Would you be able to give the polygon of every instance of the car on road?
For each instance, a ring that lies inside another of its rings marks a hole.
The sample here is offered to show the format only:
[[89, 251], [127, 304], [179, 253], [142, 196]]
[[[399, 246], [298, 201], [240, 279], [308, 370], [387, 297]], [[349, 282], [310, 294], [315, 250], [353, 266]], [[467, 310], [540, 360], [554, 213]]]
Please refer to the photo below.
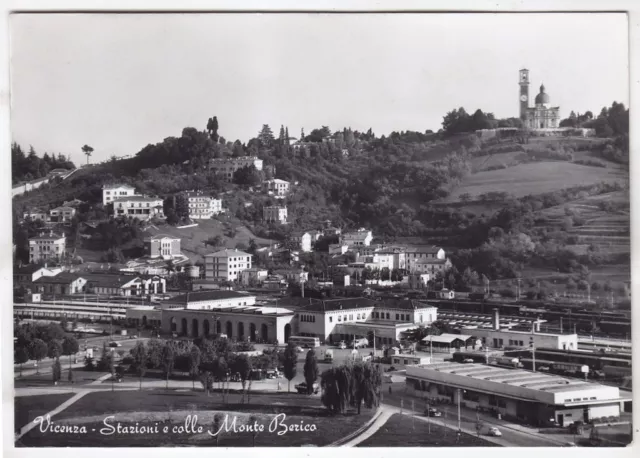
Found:
[[565, 442], [563, 445], [563, 447], [577, 447], [577, 445], [573, 442]]
[[296, 350], [299, 353], [303, 353], [304, 351], [304, 349], [302, 347], [298, 346], [297, 345]]
[[487, 435], [495, 437], [501, 437], [502, 435], [501, 431], [496, 427], [490, 427], [487, 433]]
[[340, 349], [346, 349], [346, 343], [343, 341], [342, 341], [335, 345]]
[[120, 347], [123, 345], [119, 343], [120, 342], [113, 341], [109, 343], [108, 346], [113, 348]]
[[467, 358], [463, 360], [463, 363], [474, 363], [474, 360], [471, 358]]
[[441, 417], [442, 415], [442, 413], [436, 409], [434, 408], [428, 408], [424, 410], [424, 415], [428, 417]]
[[130, 339], [136, 339], [139, 337], [137, 335], [134, 335], [130, 336]]
[[[296, 390], [301, 394], [307, 394], [307, 386], [306, 382], [303, 382], [295, 386]], [[318, 384], [314, 382], [313, 387], [313, 394], [318, 394], [319, 390], [320, 389]]]

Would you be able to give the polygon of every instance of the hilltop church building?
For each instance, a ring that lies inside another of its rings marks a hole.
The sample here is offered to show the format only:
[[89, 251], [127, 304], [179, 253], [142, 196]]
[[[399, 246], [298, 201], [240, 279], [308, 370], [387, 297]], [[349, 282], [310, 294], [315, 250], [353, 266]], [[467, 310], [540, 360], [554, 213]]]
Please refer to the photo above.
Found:
[[519, 82], [520, 90], [520, 116], [525, 126], [531, 129], [545, 129], [558, 128], [560, 120], [559, 107], [552, 107], [550, 104], [550, 97], [545, 91], [544, 83], [540, 87], [540, 93], [534, 98], [535, 106], [529, 107], [529, 69], [521, 69]]

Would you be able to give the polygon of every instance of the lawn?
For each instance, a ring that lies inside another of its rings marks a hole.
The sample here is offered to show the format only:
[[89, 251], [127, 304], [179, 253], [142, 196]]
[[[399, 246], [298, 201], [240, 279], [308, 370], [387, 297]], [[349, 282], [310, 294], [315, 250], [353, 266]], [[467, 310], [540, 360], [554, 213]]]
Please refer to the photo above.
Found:
[[15, 425], [16, 429], [21, 428], [34, 419], [52, 410], [73, 396], [75, 393], [68, 392], [66, 393], [60, 393], [43, 395], [27, 396], [22, 396], [14, 397], [14, 411]]
[[[239, 395], [232, 395], [226, 405], [219, 394], [215, 393], [210, 396], [188, 390], [167, 392], [163, 390], [149, 391], [133, 391], [90, 393], [52, 419], [59, 425], [85, 426], [86, 434], [41, 432], [39, 428], [35, 428], [21, 439], [21, 444], [25, 446], [159, 446], [182, 445], [216, 446], [216, 439], [206, 432], [213, 429], [214, 414], [221, 414], [221, 421], [228, 415], [229, 432], [223, 431], [218, 442], [220, 446], [252, 446], [254, 442], [253, 433], [242, 430], [242, 426], [256, 423], [264, 428], [255, 437], [255, 446], [280, 446], [327, 445], [355, 431], [371, 418], [375, 411], [364, 409], [361, 415], [330, 416], [317, 397], [310, 397], [296, 394], [278, 393], [252, 396], [250, 402], [242, 403]], [[113, 420], [106, 420], [116, 428], [119, 421], [121, 426], [159, 428], [160, 432], [148, 431], [133, 433], [105, 434], [105, 418], [114, 414]], [[190, 415], [192, 420], [197, 414], [197, 425], [202, 427], [202, 431], [180, 431]], [[302, 431], [289, 429], [285, 434], [282, 424], [302, 426]], [[234, 433], [232, 424], [235, 417], [237, 427]], [[164, 426], [168, 426], [168, 432], [161, 432]]]
[[428, 423], [418, 419], [412, 419], [411, 415], [394, 414], [389, 419], [376, 433], [358, 445], [360, 447], [421, 447], [425, 446], [434, 447], [464, 446], [469, 447], [493, 447], [497, 445], [482, 439], [463, 433], [457, 442], [456, 431], [437, 424], [431, 424], [430, 429]]
[[[218, 235], [223, 238], [223, 245], [228, 248], [235, 248], [240, 243], [247, 246], [253, 237], [258, 245], [266, 245], [270, 243], [269, 240], [260, 238], [254, 235], [245, 227], [241, 225], [236, 219], [221, 215], [218, 219], [202, 220], [196, 221], [197, 226], [183, 228], [179, 228], [165, 224], [161, 225], [156, 225], [157, 229], [153, 228], [149, 228], [144, 234], [149, 236], [161, 233], [179, 237], [181, 238], [181, 252], [193, 262], [200, 260], [202, 255], [213, 251], [213, 247], [204, 245], [205, 241]], [[224, 236], [226, 226], [235, 229], [235, 236], [231, 238]]]
[[460, 194], [469, 193], [473, 198], [488, 192], [506, 192], [520, 197], [545, 193], [572, 187], [591, 185], [601, 181], [612, 182], [621, 182], [628, 181], [629, 175], [624, 171], [616, 169], [591, 167], [560, 161], [553, 162], [538, 162], [523, 164], [505, 169], [480, 172], [468, 176], [450, 197], [444, 201], [449, 202], [457, 201]]

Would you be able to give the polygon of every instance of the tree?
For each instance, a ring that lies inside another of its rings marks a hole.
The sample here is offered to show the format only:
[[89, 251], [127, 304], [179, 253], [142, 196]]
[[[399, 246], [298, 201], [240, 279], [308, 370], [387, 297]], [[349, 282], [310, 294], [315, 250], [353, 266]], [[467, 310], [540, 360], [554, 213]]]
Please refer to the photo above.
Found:
[[213, 418], [212, 425], [212, 430], [215, 434], [216, 442], [216, 446], [219, 446], [219, 442], [220, 436], [222, 433], [223, 418], [221, 414], [220, 413], [216, 413]]
[[263, 177], [260, 171], [259, 172], [253, 164], [249, 166], [243, 167], [235, 171], [233, 175], [233, 183], [244, 186], [256, 186], [263, 182]]
[[212, 117], [214, 118], [209, 118], [208, 122], [207, 123], [207, 127], [206, 127], [210, 137], [213, 142], [217, 142], [219, 138], [218, 131], [219, 126], [218, 125], [218, 121], [216, 116]]
[[133, 349], [130, 352], [133, 359], [133, 363], [132, 365], [135, 371], [139, 378], [139, 387], [141, 391], [142, 385], [142, 379], [146, 373], [147, 359], [147, 355], [146, 348], [143, 342], [137, 342]]
[[22, 367], [24, 363], [28, 362], [29, 358], [29, 352], [25, 345], [18, 345], [14, 351], [14, 364], [20, 364], [20, 376], [22, 376]]
[[248, 424], [249, 422], [249, 427], [251, 431], [252, 435], [252, 446], [255, 447], [255, 440], [257, 433], [257, 425], [258, 417], [254, 414], [253, 414], [249, 417]]
[[87, 166], [89, 163], [89, 159], [92, 154], [92, 152], [95, 150], [90, 146], [85, 144], [82, 148], [83, 153], [87, 156]]
[[268, 148], [272, 146], [274, 140], [274, 136], [272, 131], [268, 124], [264, 124], [262, 128], [257, 137], [262, 147]]
[[48, 348], [46, 343], [41, 339], [37, 338], [32, 341], [29, 349], [30, 355], [30, 359], [35, 360], [38, 365], [37, 368], [37, 374], [39, 374], [39, 362], [47, 356]]
[[189, 356], [189, 372], [192, 377], [193, 387], [195, 391], [195, 380], [199, 373], [199, 368], [201, 361], [201, 353], [199, 348], [195, 344], [191, 349]]
[[71, 370], [71, 356], [76, 354], [79, 350], [79, 345], [78, 341], [75, 337], [71, 336], [67, 336], [63, 339], [62, 346], [62, 354], [69, 357], [69, 370]]
[[352, 397], [357, 409], [359, 415], [361, 411], [361, 405], [364, 401], [365, 406], [370, 409], [379, 405], [380, 390], [382, 379], [379, 367], [369, 363], [357, 362], [353, 364], [351, 372], [353, 380], [352, 385], [353, 388]]
[[57, 385], [58, 381], [60, 381], [61, 377], [61, 365], [59, 359], [60, 358], [56, 358], [53, 365], [52, 370], [52, 376], [54, 384], [55, 385]]
[[304, 377], [306, 382], [308, 394], [313, 394], [313, 386], [319, 375], [317, 359], [314, 348], [313, 348], [308, 351], [306, 357], [304, 367]]
[[75, 380], [74, 379], [74, 374], [72, 369], [70, 368], [69, 367], [68, 374], [68, 382], [73, 386]]
[[242, 397], [242, 401], [244, 404], [245, 398], [246, 381], [249, 379], [252, 369], [252, 363], [250, 359], [244, 354], [240, 354], [234, 359], [233, 363], [233, 367], [234, 371], [240, 375], [243, 393]]
[[47, 356], [52, 359], [58, 358], [62, 353], [63, 349], [62, 348], [62, 344], [57, 340], [53, 340], [48, 343], [47, 347]]
[[168, 389], [168, 382], [169, 378], [173, 371], [175, 362], [175, 353], [172, 345], [166, 344], [162, 350], [162, 366], [163, 370], [166, 380], [166, 389]]
[[297, 371], [297, 355], [296, 346], [290, 341], [284, 351], [284, 361], [283, 359], [284, 373], [285, 377], [288, 381], [288, 390], [290, 393], [290, 384], [292, 379], [295, 378]]

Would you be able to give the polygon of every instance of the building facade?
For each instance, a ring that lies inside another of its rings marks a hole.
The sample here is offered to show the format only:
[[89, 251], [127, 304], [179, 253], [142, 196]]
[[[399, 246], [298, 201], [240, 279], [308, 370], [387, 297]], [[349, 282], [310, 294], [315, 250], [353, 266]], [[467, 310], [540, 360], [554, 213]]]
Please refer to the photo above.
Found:
[[109, 185], [105, 185], [103, 188], [103, 206], [113, 202], [116, 199], [123, 197], [127, 197], [135, 195], [135, 188], [131, 186], [122, 184], [113, 184]]
[[348, 232], [341, 234], [340, 241], [341, 244], [351, 246], [369, 246], [373, 240], [372, 231], [361, 228], [356, 231], [352, 232]]
[[52, 295], [70, 295], [85, 292], [86, 289], [87, 279], [74, 273], [63, 272], [53, 276], [43, 276], [36, 280], [33, 284], [36, 291], [41, 294]]
[[76, 213], [76, 209], [71, 207], [65, 207], [61, 206], [63, 207], [58, 207], [50, 210], [50, 221], [53, 222], [64, 223], [68, 223], [72, 220]]
[[114, 213], [115, 217], [126, 217], [130, 216], [140, 220], [148, 220], [154, 217], [163, 217], [163, 200], [159, 198], [135, 195], [117, 198], [113, 201]]
[[236, 249], [225, 249], [223, 250], [205, 255], [205, 275], [207, 279], [211, 279], [229, 281], [237, 281], [241, 272], [252, 267], [252, 255]]
[[463, 364], [450, 362], [432, 364], [412, 365], [406, 367], [407, 394], [434, 399], [446, 400], [454, 404], [461, 402], [468, 408], [474, 409], [478, 407], [493, 409], [505, 419], [541, 426], [559, 426], [564, 427], [577, 421], [587, 423], [596, 418], [619, 417], [623, 401], [617, 387], [588, 382], [580, 379], [568, 378], [516, 369], [501, 368], [482, 364]]
[[160, 257], [167, 259], [171, 259], [177, 256], [181, 255], [181, 239], [179, 238], [163, 234], [158, 234], [145, 239], [145, 251], [148, 256], [153, 258]]
[[559, 107], [552, 107], [550, 104], [550, 96], [546, 93], [543, 83], [540, 87], [540, 92], [535, 98], [533, 107], [529, 107], [529, 70], [525, 69], [521, 69], [519, 82], [520, 90], [520, 116], [525, 126], [531, 129], [551, 129], [558, 128], [560, 120]]
[[267, 191], [273, 193], [274, 196], [278, 198], [283, 198], [287, 196], [290, 190], [290, 183], [287, 181], [279, 179], [273, 179], [271, 180], [266, 180], [265, 183]]
[[265, 221], [279, 223], [283, 224], [287, 222], [288, 217], [287, 206], [265, 206], [263, 209], [263, 216]]
[[213, 198], [213, 197], [203, 195], [199, 193], [190, 192], [186, 194], [188, 202], [189, 210], [189, 217], [192, 219], [210, 219], [211, 217], [222, 213], [222, 200]]
[[209, 165], [210, 169], [213, 170], [226, 181], [232, 182], [234, 173], [241, 168], [254, 166], [257, 170], [261, 171], [263, 168], [263, 160], [256, 158], [258, 157], [248, 156], [250, 157], [224, 158], [215, 158], [210, 160]]
[[66, 237], [63, 235], [58, 235], [51, 232], [47, 234], [39, 234], [41, 235], [29, 239], [29, 254], [31, 263], [36, 263], [42, 261], [56, 261], [61, 259], [65, 256], [66, 250]]

